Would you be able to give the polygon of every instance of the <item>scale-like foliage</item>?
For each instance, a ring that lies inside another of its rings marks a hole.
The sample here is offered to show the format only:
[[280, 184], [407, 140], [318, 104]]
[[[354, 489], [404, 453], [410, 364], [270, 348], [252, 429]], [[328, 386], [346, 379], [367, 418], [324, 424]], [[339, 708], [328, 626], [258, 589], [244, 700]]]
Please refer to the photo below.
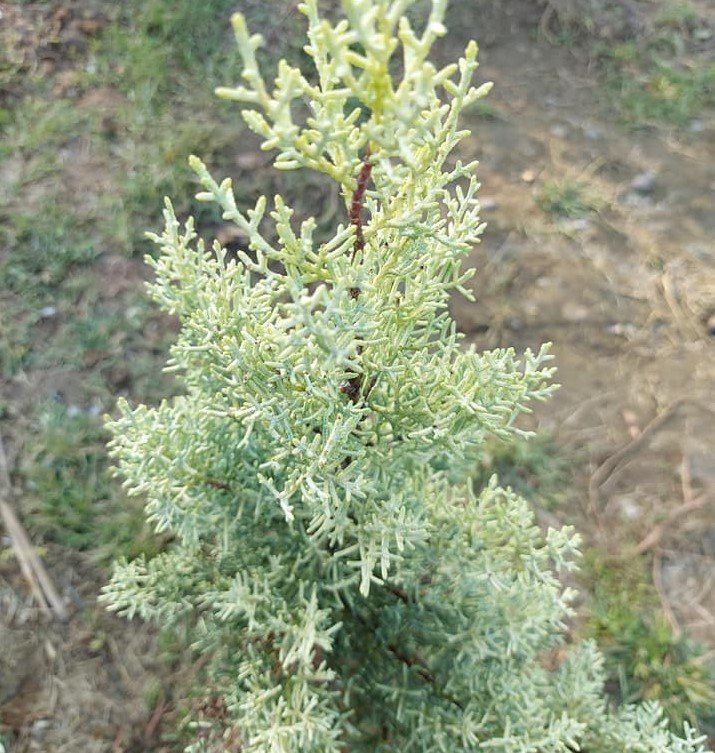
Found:
[[446, 0], [433, 0], [425, 29], [418, 34], [404, 15], [413, 0], [342, 0], [346, 18], [333, 26], [318, 15], [316, 0], [300, 5], [309, 22], [307, 53], [316, 67], [311, 77], [281, 61], [274, 85], [266, 84], [255, 58], [261, 37], [249, 35], [241, 14], [232, 19], [244, 64], [245, 85], [218, 94], [246, 104], [245, 121], [277, 155], [276, 168], [319, 170], [335, 181], [345, 202], [346, 220], [325, 243], [316, 242], [312, 218], [297, 227], [284, 200], [276, 196], [268, 224], [264, 196], [247, 212], [237, 206], [229, 179], [217, 182], [198, 159], [191, 160], [204, 189], [198, 198], [217, 203], [247, 238], [235, 260], [217, 243], [207, 252], [190, 222], [181, 228], [168, 201], [151, 295], [183, 325], [169, 364], [184, 386], [184, 394], [155, 408], [120, 406], [120, 417], [111, 423], [113, 454], [131, 492], [146, 496], [148, 518], [172, 540], [161, 556], [119, 565], [104, 597], [114, 610], [167, 624], [191, 625], [197, 649], [208, 655], [207, 708], [191, 750], [231, 750], [285, 753], [502, 751], [510, 753], [653, 751], [695, 753], [702, 745], [688, 729], [684, 741], [670, 734], [656, 706], [608, 714], [601, 693], [601, 659], [592, 644], [566, 649], [564, 631], [572, 595], [561, 586], [556, 572], [571, 565], [578, 541], [570, 529], [540, 531], [526, 502], [493, 482], [475, 493], [468, 480], [476, 453], [488, 435], [510, 436], [516, 415], [550, 393], [547, 350], [518, 357], [510, 350], [483, 352], [464, 347], [446, 308], [452, 292], [467, 293], [461, 261], [482, 235], [474, 165], [449, 159], [465, 133], [457, 126], [460, 113], [487, 92], [489, 85], [472, 87], [478, 49], [471, 43], [458, 63], [439, 70], [427, 59], [434, 40], [443, 35]]

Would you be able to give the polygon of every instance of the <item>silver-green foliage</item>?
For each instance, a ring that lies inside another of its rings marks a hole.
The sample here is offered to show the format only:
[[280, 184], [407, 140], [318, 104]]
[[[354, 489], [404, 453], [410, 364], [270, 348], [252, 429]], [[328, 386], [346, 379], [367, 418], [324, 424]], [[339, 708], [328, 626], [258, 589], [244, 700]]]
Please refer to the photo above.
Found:
[[262, 78], [255, 56], [261, 37], [248, 35], [242, 15], [232, 19], [244, 64], [245, 85], [218, 93], [251, 106], [242, 115], [283, 169], [310, 168], [333, 178], [346, 204], [346, 220], [325, 243], [316, 242], [312, 218], [297, 226], [281, 196], [265, 223], [266, 199], [245, 213], [237, 206], [229, 179], [217, 183], [198, 159], [191, 160], [204, 189], [198, 198], [217, 203], [247, 238], [235, 261], [217, 242], [208, 252], [189, 223], [181, 227], [168, 201], [151, 294], [183, 326], [169, 362], [185, 393], [154, 408], [120, 403], [120, 417], [111, 423], [113, 453], [132, 493], [146, 496], [148, 517], [172, 542], [155, 559], [119, 564], [104, 597], [114, 610], [171, 625], [190, 624], [197, 649], [211, 657], [206, 683], [212, 713], [198, 720], [195, 750], [218, 749], [280, 753], [503, 751], [509, 753], [586, 750], [590, 753], [699, 751], [700, 743], [688, 729], [684, 741], [671, 734], [655, 705], [608, 714], [601, 692], [601, 659], [591, 644], [565, 650], [564, 630], [572, 594], [561, 586], [556, 572], [571, 567], [578, 540], [570, 529], [540, 531], [526, 502], [493, 482], [475, 494], [469, 483], [470, 469], [486, 435], [510, 436], [516, 415], [549, 393], [548, 353], [479, 352], [464, 347], [446, 308], [452, 291], [467, 293], [461, 262], [482, 234], [474, 165], [449, 159], [464, 135], [457, 117], [490, 88], [472, 86], [478, 48], [472, 42], [458, 63], [439, 70], [426, 58], [434, 41], [444, 34], [445, 0], [433, 0], [425, 30], [417, 34], [404, 14], [414, 0], [342, 0], [346, 18], [334, 26], [319, 17], [315, 0], [300, 6], [309, 23], [307, 52], [316, 67], [310, 77], [282, 61], [272, 88]]

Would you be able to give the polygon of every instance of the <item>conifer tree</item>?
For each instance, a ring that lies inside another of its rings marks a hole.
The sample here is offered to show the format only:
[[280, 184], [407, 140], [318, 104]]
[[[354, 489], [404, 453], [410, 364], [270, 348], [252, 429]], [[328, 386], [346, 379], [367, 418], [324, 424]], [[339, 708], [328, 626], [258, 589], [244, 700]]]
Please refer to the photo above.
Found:
[[527, 502], [495, 481], [478, 490], [469, 481], [475, 458], [487, 436], [510, 437], [518, 414], [550, 393], [549, 354], [465, 348], [447, 309], [450, 294], [469, 294], [460, 264], [482, 235], [475, 168], [451, 157], [464, 135], [458, 116], [490, 89], [472, 86], [478, 48], [471, 42], [459, 62], [439, 69], [427, 58], [434, 41], [443, 35], [446, 0], [433, 0], [426, 25], [417, 32], [405, 14], [415, 0], [343, 0], [344, 19], [334, 25], [319, 16], [316, 0], [305, 0], [311, 74], [281, 62], [273, 85], [264, 80], [255, 56], [262, 39], [250, 35], [240, 13], [232, 20], [244, 64], [243, 85], [219, 90], [219, 95], [247, 106], [242, 115], [282, 170], [310, 169], [332, 178], [344, 201], [344, 222], [322, 243], [311, 218], [297, 224], [287, 203], [277, 195], [268, 218], [264, 196], [247, 211], [237, 205], [230, 180], [217, 181], [197, 157], [190, 161], [203, 187], [198, 199], [216, 203], [248, 240], [232, 259], [217, 241], [209, 251], [197, 237], [192, 221], [180, 226], [168, 199], [160, 248], [150, 295], [182, 323], [169, 365], [184, 387], [182, 394], [155, 407], [121, 405], [111, 425], [113, 455], [131, 493], [145, 496], [148, 519], [171, 540], [161, 555], [118, 564], [103, 598], [119, 613], [189, 627], [196, 650], [207, 657], [205, 711], [197, 713], [194, 751], [253, 751], [263, 753], [454, 753], [483, 750], [510, 753], [697, 753], [703, 742], [687, 727], [682, 738], [670, 731], [656, 704], [609, 710], [602, 694], [602, 661], [593, 644], [566, 645], [573, 594], [559, 581], [558, 571], [573, 567], [578, 541], [571, 528], [541, 531]]

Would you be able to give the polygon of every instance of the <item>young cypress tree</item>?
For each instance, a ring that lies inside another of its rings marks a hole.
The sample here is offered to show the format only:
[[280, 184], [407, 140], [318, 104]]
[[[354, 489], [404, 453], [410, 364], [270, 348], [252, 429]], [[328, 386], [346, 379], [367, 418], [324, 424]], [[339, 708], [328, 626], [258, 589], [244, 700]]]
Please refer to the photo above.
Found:
[[459, 114], [487, 92], [490, 85], [472, 88], [478, 47], [472, 42], [458, 63], [439, 70], [427, 59], [433, 42], [444, 33], [445, 0], [433, 0], [425, 28], [418, 34], [404, 14], [414, 0], [342, 0], [345, 19], [334, 25], [319, 17], [315, 0], [300, 5], [309, 22], [307, 51], [316, 69], [309, 78], [282, 60], [273, 88], [267, 85], [255, 60], [261, 37], [250, 36], [240, 13], [232, 19], [244, 65], [245, 86], [218, 90], [221, 96], [250, 105], [242, 117], [276, 154], [276, 168], [317, 170], [335, 181], [345, 203], [345, 221], [325, 243], [315, 242], [312, 218], [295, 227], [290, 209], [279, 195], [265, 224], [266, 198], [245, 212], [237, 206], [229, 179], [218, 183], [196, 157], [191, 161], [204, 189], [197, 198], [217, 203], [248, 239], [249, 250], [232, 260], [218, 242], [207, 252], [189, 221], [182, 229], [167, 200], [161, 250], [150, 294], [183, 325], [169, 363], [185, 393], [154, 408], [120, 403], [120, 417], [111, 423], [113, 454], [132, 493], [146, 496], [148, 518], [172, 539], [164, 554], [118, 565], [104, 598], [118, 612], [168, 625], [189, 625], [197, 650], [207, 655], [206, 705], [191, 749], [277, 753], [457, 753], [461, 751], [631, 753], [696, 753], [703, 744], [689, 728], [682, 739], [670, 731], [656, 704], [609, 711], [602, 695], [601, 659], [593, 645], [566, 646], [565, 627], [573, 594], [562, 587], [556, 573], [572, 566], [578, 540], [570, 528], [541, 532], [527, 503], [494, 480], [478, 491], [469, 484], [476, 453], [488, 435], [511, 436], [516, 415], [549, 393], [548, 354], [465, 349], [446, 308], [454, 290], [468, 295], [460, 262], [482, 235], [474, 164], [449, 159], [466, 132], [458, 129]]

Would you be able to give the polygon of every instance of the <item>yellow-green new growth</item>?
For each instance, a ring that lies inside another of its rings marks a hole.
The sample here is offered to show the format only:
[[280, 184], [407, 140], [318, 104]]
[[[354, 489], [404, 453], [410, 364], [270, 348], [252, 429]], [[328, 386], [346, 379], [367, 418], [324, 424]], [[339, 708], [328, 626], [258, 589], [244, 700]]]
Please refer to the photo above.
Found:
[[[307, 167], [327, 174], [341, 186], [347, 204], [355, 187], [357, 172], [368, 146], [374, 157], [376, 190], [400, 184], [408, 175], [417, 180], [430, 167], [440, 172], [446, 158], [463, 134], [456, 131], [459, 113], [489, 91], [491, 83], [475, 88], [470, 84], [477, 65], [477, 45], [470, 42], [463, 59], [439, 70], [426, 58], [434, 41], [444, 34], [445, 2], [435, 2], [423, 34], [418, 36], [403, 13], [413, 2], [376, 3], [369, 1], [345, 3], [346, 19], [334, 26], [319, 16], [315, 0], [299, 6], [309, 21], [309, 44], [304, 48], [315, 64], [317, 80], [312, 84], [300, 70], [280, 61], [274, 90], [270, 93], [256, 62], [256, 51], [262, 42], [260, 35], [249, 35], [243, 15], [235, 14], [232, 20], [244, 66], [245, 86], [217, 89], [219, 96], [257, 107], [242, 113], [249, 127], [264, 138], [263, 150], [277, 150], [276, 167], [283, 170]], [[395, 81], [390, 71], [392, 58], [402, 50], [399, 81]], [[297, 125], [294, 110], [307, 101], [308, 109], [303, 122]], [[441, 88], [452, 98], [449, 104], [443, 103], [437, 93]], [[459, 71], [458, 81], [451, 79]]]
[[[148, 260], [157, 274], [150, 295], [182, 324], [169, 364], [185, 390], [156, 407], [119, 405], [111, 447], [129, 491], [146, 497], [147, 516], [171, 541], [158, 557], [118, 565], [104, 597], [114, 610], [189, 630], [195, 649], [208, 657], [202, 683], [211, 714], [199, 715], [192, 751], [258, 753], [569, 753], [700, 753], [702, 741], [688, 728], [682, 740], [671, 732], [656, 705], [608, 713], [601, 692], [601, 660], [591, 643], [566, 650], [564, 633], [573, 594], [562, 587], [556, 571], [572, 567], [578, 540], [571, 529], [541, 531], [527, 502], [493, 482], [476, 491], [469, 482], [476, 455], [489, 435], [511, 436], [517, 415], [550, 393], [548, 354], [465, 348], [447, 309], [452, 292], [469, 293], [462, 261], [482, 235], [474, 163], [447, 162], [466, 132], [459, 129], [459, 114], [490, 88], [472, 86], [478, 48], [472, 42], [457, 64], [438, 69], [427, 59], [433, 44], [445, 31], [446, 0], [434, 0], [422, 33], [415, 31], [405, 15], [414, 0], [343, 0], [344, 19], [334, 24], [320, 17], [315, 0], [299, 6], [308, 19], [308, 53], [315, 69], [306, 74], [282, 60], [273, 86], [267, 86], [256, 59], [261, 37], [250, 35], [241, 14], [232, 19], [244, 65], [244, 85], [218, 92], [249, 106], [243, 116], [282, 169], [310, 168], [334, 179], [345, 202], [345, 219], [328, 239], [318, 240], [313, 218], [297, 223], [285, 200], [259, 198], [252, 210], [238, 207], [230, 179], [215, 180], [197, 157], [190, 161], [203, 187], [198, 199], [216, 203], [249, 241], [232, 257], [217, 241], [208, 252], [189, 220], [182, 229], [167, 199], [160, 257]], [[551, 671], [543, 658], [560, 653], [569, 656]]]

